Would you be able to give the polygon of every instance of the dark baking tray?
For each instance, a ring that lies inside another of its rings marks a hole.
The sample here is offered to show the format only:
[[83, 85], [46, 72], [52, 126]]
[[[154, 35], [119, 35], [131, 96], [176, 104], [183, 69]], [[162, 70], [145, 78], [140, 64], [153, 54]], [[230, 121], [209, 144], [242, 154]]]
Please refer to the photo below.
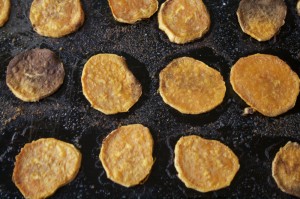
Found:
[[[212, 23], [210, 30], [203, 39], [184, 45], [171, 44], [164, 33], [158, 29], [157, 13], [151, 19], [142, 21], [134, 25], [125, 25], [114, 21], [106, 0], [82, 0], [87, 20], [79, 31], [66, 37], [57, 39], [41, 37], [33, 31], [28, 18], [31, 0], [12, 0], [12, 7], [10, 19], [6, 25], [0, 29], [0, 198], [23, 198], [11, 180], [15, 157], [24, 144], [43, 137], [52, 137], [72, 143], [81, 150], [83, 157], [82, 166], [76, 179], [56, 192], [51, 198], [199, 198], [218, 198], [222, 197], [237, 198], [291, 198], [278, 189], [271, 175], [271, 163], [275, 154], [288, 140], [300, 141], [300, 99], [292, 110], [276, 118], [268, 118], [257, 113], [246, 117], [242, 116], [242, 110], [247, 106], [233, 91], [229, 83], [230, 68], [240, 57], [259, 52], [276, 55], [285, 60], [300, 76], [300, 18], [296, 13], [296, 0], [286, 0], [288, 11], [286, 22], [277, 36], [269, 41], [260, 43], [243, 33], [238, 24], [235, 12], [238, 6], [238, 0], [222, 0], [212, 1], [204, 0], [210, 12]], [[220, 106], [209, 113], [196, 116], [183, 115], [164, 104], [158, 92], [158, 74], [172, 59], [181, 56], [191, 56], [201, 60], [220, 71], [226, 80], [227, 88], [226, 98]], [[200, 193], [187, 188], [177, 177], [173, 162], [173, 150], [176, 142], [182, 135], [196, 134], [206, 138], [220, 140], [231, 148], [239, 158], [241, 166], [231, 186], [221, 190], [208, 193]], [[107, 116], [93, 109], [83, 95], [80, 80], [83, 66], [89, 57], [98, 53], [116, 53], [126, 58], [130, 68], [143, 85], [143, 94], [138, 103], [127, 113]], [[108, 180], [98, 157], [101, 142], [106, 135], [119, 126], [133, 123], [141, 123], [150, 128], [155, 142], [154, 155], [156, 160], [149, 178], [144, 184], [131, 188], [125, 188]], [[6, 67], [13, 56], [25, 50], [37, 47], [50, 49], [56, 52], [64, 63], [66, 72], [65, 82], [61, 89], [53, 95], [36, 103], [26, 103], [19, 100], [11, 93], [5, 83]]]

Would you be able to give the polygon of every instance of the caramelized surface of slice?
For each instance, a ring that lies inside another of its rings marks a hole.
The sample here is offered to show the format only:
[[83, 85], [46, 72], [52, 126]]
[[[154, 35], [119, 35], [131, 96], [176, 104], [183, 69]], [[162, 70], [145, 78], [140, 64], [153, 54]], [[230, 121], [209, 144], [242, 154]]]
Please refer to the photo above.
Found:
[[158, 1], [156, 0], [108, 0], [112, 13], [115, 19], [120, 22], [132, 24], [140, 20], [144, 19], [149, 18], [157, 11], [158, 7]]
[[244, 58], [240, 58], [232, 68], [231, 70], [230, 81], [234, 90], [246, 103], [259, 112], [266, 116], [274, 117], [284, 113], [294, 107], [299, 93], [299, 79], [296, 73], [292, 71], [290, 67], [283, 61], [276, 56], [264, 54], [255, 54]]
[[102, 144], [100, 155], [99, 157], [106, 172], [108, 178], [117, 183], [126, 187], [130, 187], [141, 183], [149, 174], [153, 164], [153, 159], [152, 155], [153, 149], [153, 140], [149, 129], [139, 124], [132, 124], [134, 125], [123, 126], [115, 130], [108, 135], [105, 139]]
[[124, 58], [117, 55], [111, 54], [99, 54], [90, 58], [84, 67], [81, 80], [82, 81], [83, 93], [90, 103], [91, 103], [92, 107], [106, 114], [113, 114], [121, 112], [127, 112], [138, 100], [142, 94], [142, 90], [141, 86], [134, 76], [128, 68]]
[[1, 27], [6, 23], [9, 18], [10, 10], [10, 0], [0, 0], [0, 27]]
[[167, 35], [170, 41], [179, 44], [183, 44], [194, 40], [200, 38], [209, 30], [210, 24], [210, 17], [207, 9], [202, 0], [168, 0], [162, 4], [160, 9], [158, 15], [159, 28], [164, 31]]
[[193, 135], [180, 138], [175, 147], [175, 167], [178, 173], [178, 176], [183, 183], [189, 188], [195, 189], [200, 192], [207, 192], [217, 190], [226, 187], [230, 185], [232, 181], [240, 167], [239, 162], [237, 157], [230, 148], [216, 140], [210, 140], [204, 139], [198, 136]]
[[278, 186], [282, 191], [295, 196], [300, 197], [300, 166], [299, 168], [300, 162], [300, 147], [298, 143], [294, 142], [288, 142], [284, 147], [280, 148], [279, 152], [276, 155], [273, 161], [272, 166], [272, 175], [276, 182]]
[[225, 94], [226, 90], [225, 83], [223, 80], [223, 78], [219, 72], [202, 62], [189, 57], [182, 57], [173, 60], [169, 65], [160, 72], [160, 82], [159, 91], [165, 103], [169, 105], [182, 113], [189, 114], [198, 114], [207, 112], [211, 110], [217, 106], [223, 101]]
[[238, 20], [241, 27], [244, 32], [259, 41], [265, 41], [271, 39], [279, 30], [284, 24], [287, 11], [287, 8], [285, 4], [284, 0], [241, 0], [237, 12]]
[[22, 148], [20, 153], [16, 156], [16, 160], [12, 179], [25, 198], [37, 199], [41, 198], [45, 198], [51, 195], [60, 187], [72, 181], [76, 176], [79, 170], [81, 163], [81, 153], [71, 144], [51, 138], [44, 139], [40, 139], [31, 143], [27, 144]]
[[81, 27], [84, 21], [84, 13], [81, 4], [80, 0], [33, 0], [30, 10], [30, 20], [33, 27], [36, 32], [41, 35], [44, 36], [57, 38], [58, 37], [62, 37], [76, 31], [77, 29]]
[[47, 49], [33, 49], [21, 53], [15, 56], [9, 63], [7, 69], [6, 78], [6, 82], [8, 86], [15, 96], [24, 101], [29, 102], [34, 102], [46, 97], [54, 93], [63, 83], [65, 73], [64, 70], [63, 64], [55, 54], [55, 53]]

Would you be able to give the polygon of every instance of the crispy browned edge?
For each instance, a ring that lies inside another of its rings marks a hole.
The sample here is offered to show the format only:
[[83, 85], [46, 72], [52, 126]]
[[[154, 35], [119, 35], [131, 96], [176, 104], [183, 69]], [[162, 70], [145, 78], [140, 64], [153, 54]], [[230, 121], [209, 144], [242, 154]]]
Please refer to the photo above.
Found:
[[[9, 88], [14, 95], [18, 98], [25, 102], [36, 102], [49, 96], [55, 93], [60, 88], [64, 81], [65, 73], [64, 66], [62, 62], [57, 56], [54, 52], [48, 49], [45, 49], [51, 51], [51, 52], [61, 63], [63, 70], [63, 76], [64, 76], [61, 80], [61, 81], [56, 89], [53, 89], [52, 92], [49, 93], [45, 95], [43, 95], [39, 97], [33, 98], [35, 97], [28, 97], [24, 96], [12, 87], [7, 80], [7, 77], [6, 79], [6, 83]], [[25, 51], [15, 56], [9, 63], [9, 65], [14, 65], [18, 63], [18, 62], [23, 60], [21, 59], [24, 57], [20, 56], [29, 51]], [[44, 50], [43, 49], [39, 49], [42, 50]], [[31, 49], [34, 50], [36, 49]]]
[[31, 15], [31, 11], [29, 15], [30, 21], [34, 30], [35, 31], [40, 35], [46, 37], [58, 38], [63, 37], [72, 33], [73, 33], [79, 29], [83, 24], [85, 20], [85, 16], [82, 5], [81, 0], [79, 0], [80, 6], [80, 19], [77, 24], [73, 26], [68, 26], [70, 27], [68, 31], [66, 31], [63, 33], [58, 34], [58, 32], [53, 32], [49, 34], [50, 33], [45, 33], [45, 31], [40, 31], [37, 29], [36, 28], [34, 24], [32, 24]]
[[[145, 182], [150, 174], [154, 163], [153, 153], [153, 147], [154, 143], [153, 138], [149, 129], [141, 124], [131, 124], [124, 126], [120, 126], [120, 127], [114, 130], [110, 133], [103, 139], [101, 148], [100, 150], [99, 159], [101, 162], [103, 167], [106, 172], [107, 177], [114, 182], [123, 186], [128, 187], [126, 188], [130, 187], [145, 183]], [[115, 181], [111, 176], [110, 168], [108, 167], [106, 161], [105, 163], [105, 158], [104, 158], [107, 145], [107, 143], [109, 143], [111, 139], [113, 139], [122, 127], [126, 127], [128, 126], [136, 126], [144, 128], [146, 128], [151, 138], [152, 146], [151, 150], [152, 150], [152, 152], [151, 152], [153, 161], [151, 167], [148, 174], [146, 175], [144, 179], [143, 179], [137, 184], [124, 184], [120, 182]]]
[[110, 1], [112, 0], [108, 0], [109, 6], [111, 10], [113, 16], [115, 20], [122, 23], [133, 24], [139, 21], [150, 18], [152, 16], [157, 12], [158, 8], [158, 2], [157, 0], [153, 0], [156, 4], [156, 8], [154, 12], [150, 14], [146, 17], [135, 20], [126, 20], [122, 18], [117, 17], [115, 14], [115, 12], [112, 6], [111, 7], [111, 3]]
[[42, 138], [37, 140], [36, 140], [26, 144], [21, 149], [19, 154], [15, 157], [16, 161], [15, 162], [15, 166], [13, 171], [12, 180], [16, 186], [25, 198], [31, 198], [31, 196], [28, 196], [26, 192], [24, 190], [22, 185], [20, 184], [16, 184], [15, 182], [16, 176], [17, 176], [20, 169], [18, 165], [17, 164], [18, 161], [22, 155], [23, 151], [24, 153], [24, 148], [28, 146], [33, 143], [40, 142], [38, 141], [50, 140], [63, 143], [68, 145], [79, 153], [79, 158], [78, 165], [76, 165], [76, 170], [77, 170], [71, 178], [63, 184], [62, 184], [55, 189], [47, 196], [45, 197], [48, 197], [54, 194], [58, 189], [74, 180], [76, 177], [79, 171], [81, 166], [82, 156], [81, 152], [72, 144], [53, 138]]
[[297, 197], [300, 197], [300, 194], [298, 194], [300, 191], [297, 193], [292, 190], [289, 190], [289, 188], [286, 188], [282, 182], [282, 181], [277, 178], [278, 174], [278, 170], [277, 163], [282, 160], [279, 159], [281, 159], [280, 157], [285, 147], [289, 145], [297, 145], [299, 148], [299, 144], [298, 143], [289, 141], [285, 146], [280, 148], [278, 152], [276, 154], [274, 159], [272, 163], [272, 176], [276, 183], [279, 189], [284, 192], [288, 194], [290, 194]]
[[[98, 54], [91, 56], [84, 66], [82, 74], [81, 79], [83, 94], [89, 102], [93, 108], [107, 115], [110, 115], [119, 113], [121, 112], [115, 111], [108, 111], [100, 108], [96, 106], [95, 105], [94, 103], [85, 92], [87, 86], [84, 82], [86, 81], [84, 81], [86, 74], [85, 68], [92, 58], [98, 55], [107, 55], [111, 56], [111, 55], [115, 56], [121, 60], [123, 65], [124, 65], [126, 71], [127, 71], [132, 74], [132, 80], [134, 81], [134, 85], [137, 86], [139, 86], [140, 90], [140, 94], [136, 101], [133, 105], [138, 102], [142, 94], [142, 87], [140, 83], [136, 78], [132, 72], [130, 71], [126, 62], [126, 60], [124, 57], [114, 54], [107, 54], [103, 53], [105, 54]], [[126, 111], [123, 112], [128, 112], [132, 106]]]
[[[270, 114], [264, 113], [258, 110], [241, 95], [236, 91], [235, 83], [232, 82], [234, 82], [232, 78], [233, 78], [232, 75], [231, 76], [233, 70], [235, 70], [235, 64], [241, 59], [247, 58], [247, 57], [255, 55], [265, 55], [272, 56], [278, 58], [284, 63], [289, 66], [289, 65], [278, 57], [273, 55], [267, 54], [263, 54], [257, 53], [248, 56], [239, 58], [239, 60], [232, 66], [230, 74], [230, 83], [233, 89], [243, 101], [253, 109], [255, 110], [253, 111], [257, 111], [263, 115], [269, 117], [276, 117], [288, 111], [294, 107], [296, 103], [297, 99], [295, 100], [294, 104], [289, 107], [285, 108], [287, 109], [281, 109], [283, 110], [276, 112], [278, 113]], [[298, 75], [293, 71], [294, 75], [295, 73], [298, 77]], [[300, 85], [300, 78], [299, 80], [299, 87]], [[292, 70], [291, 67], [290, 70]]]
[[[161, 6], [158, 13], [158, 19], [159, 29], [160, 29], [165, 32], [171, 42], [178, 44], [183, 44], [188, 43], [201, 38], [209, 31], [211, 23], [211, 20], [209, 16], [209, 23], [207, 29], [201, 33], [203, 34], [198, 37], [193, 39], [188, 39], [188, 40], [179, 36], [175, 33], [171, 31], [164, 21], [164, 19], [163, 15], [165, 7], [168, 6], [168, 3], [174, 0], [166, 0]], [[204, 6], [205, 10], [208, 15], [210, 15], [207, 8], [206, 7], [206, 6], [203, 1]]]

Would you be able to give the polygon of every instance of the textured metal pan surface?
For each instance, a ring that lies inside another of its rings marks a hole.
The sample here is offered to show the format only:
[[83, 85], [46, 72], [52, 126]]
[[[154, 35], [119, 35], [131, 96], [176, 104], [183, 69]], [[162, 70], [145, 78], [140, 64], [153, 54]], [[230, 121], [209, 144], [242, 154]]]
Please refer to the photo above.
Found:
[[[242, 110], [247, 106], [233, 91], [229, 83], [230, 68], [240, 57], [255, 53], [269, 53], [278, 56], [287, 62], [300, 77], [300, 19], [295, 10], [296, 0], [286, 0], [288, 11], [286, 22], [277, 36], [269, 41], [260, 43], [243, 33], [239, 26], [235, 12], [238, 6], [239, 0], [230, 0], [204, 1], [211, 15], [212, 23], [210, 31], [201, 39], [185, 45], [171, 44], [164, 33], [158, 29], [157, 14], [148, 20], [142, 21], [134, 25], [125, 25], [114, 21], [106, 0], [82, 0], [87, 19], [79, 31], [63, 38], [55, 39], [41, 37], [33, 31], [28, 18], [31, 0], [12, 0], [12, 8], [9, 22], [0, 31], [0, 198], [23, 198], [11, 180], [15, 157], [24, 144], [43, 137], [52, 137], [72, 143], [81, 150], [83, 157], [82, 166], [76, 179], [56, 192], [51, 198], [187, 198], [217, 198], [221, 197], [240, 198], [290, 198], [291, 196], [281, 193], [271, 175], [271, 163], [277, 151], [289, 140], [300, 142], [300, 99], [292, 110], [276, 118], [268, 118], [257, 113], [246, 117], [242, 116]], [[204, 62], [220, 71], [226, 82], [227, 89], [225, 101], [212, 112], [196, 116], [182, 115], [165, 104], [157, 92], [159, 72], [173, 59], [181, 56], [191, 56]], [[173, 162], [173, 152], [176, 142], [181, 136], [191, 134], [199, 135], [209, 139], [217, 139], [230, 147], [239, 158], [241, 166], [231, 186], [221, 190], [203, 194], [187, 188], [177, 177]], [[127, 113], [107, 116], [91, 108], [87, 100], [83, 97], [80, 79], [84, 63], [93, 55], [99, 53], [115, 53], [125, 57], [131, 70], [143, 85], [143, 95], [137, 104]], [[108, 180], [98, 157], [103, 138], [118, 126], [140, 122], [151, 130], [154, 140], [154, 156], [156, 160], [152, 171], [148, 179], [144, 184], [131, 188], [125, 188]], [[53, 95], [37, 103], [23, 103], [11, 93], [5, 83], [6, 68], [9, 62], [16, 54], [37, 47], [50, 49], [58, 54], [65, 66], [66, 76], [63, 86]]]

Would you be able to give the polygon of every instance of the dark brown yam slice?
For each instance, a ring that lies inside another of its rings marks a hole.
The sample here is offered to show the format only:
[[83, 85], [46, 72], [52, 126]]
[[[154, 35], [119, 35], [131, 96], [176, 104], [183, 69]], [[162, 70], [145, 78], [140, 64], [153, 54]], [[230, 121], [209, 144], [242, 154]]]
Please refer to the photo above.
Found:
[[63, 64], [55, 54], [55, 53], [47, 49], [33, 49], [19, 54], [12, 59], [7, 67], [6, 82], [8, 86], [15, 96], [24, 101], [29, 102], [34, 102], [46, 97], [52, 94], [62, 85], [64, 78], [65, 74]]

